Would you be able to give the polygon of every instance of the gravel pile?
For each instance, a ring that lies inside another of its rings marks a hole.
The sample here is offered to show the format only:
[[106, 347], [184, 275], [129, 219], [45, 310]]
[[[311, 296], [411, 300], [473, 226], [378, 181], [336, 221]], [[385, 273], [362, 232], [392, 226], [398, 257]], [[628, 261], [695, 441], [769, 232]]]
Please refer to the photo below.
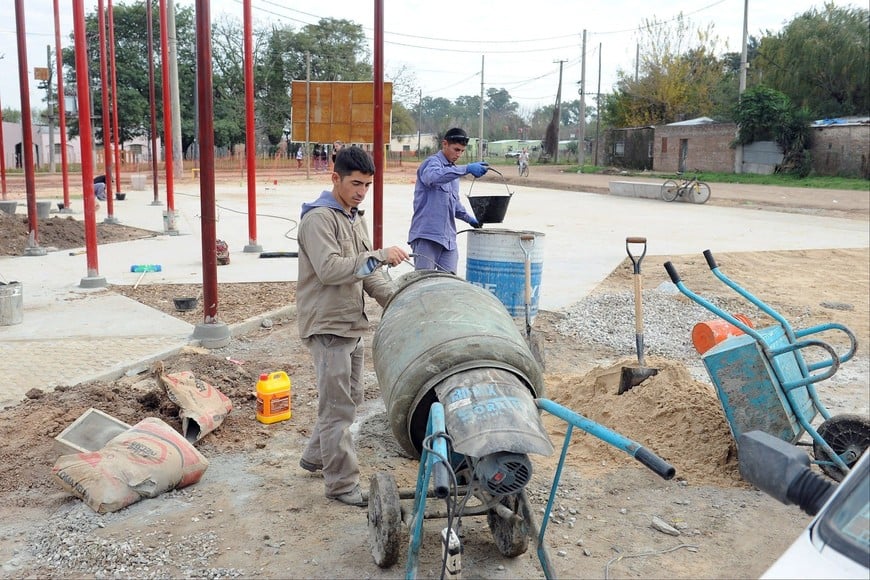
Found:
[[[691, 338], [692, 327], [699, 322], [718, 318], [714, 314], [679, 294], [675, 286], [667, 283], [655, 289], [644, 290], [642, 296], [645, 354], [692, 363], [699, 362], [699, 355], [692, 345]], [[563, 310], [564, 317], [555, 327], [563, 335], [575, 337], [579, 340], [604, 346], [626, 355], [636, 355], [634, 300], [633, 292], [591, 295]], [[747, 302], [741, 298], [711, 297], [710, 302], [729, 313], [745, 313], [758, 325], [754, 318], [753, 307], [747, 308]]]
[[[42, 563], [43, 571], [50, 576], [70, 574], [98, 578], [139, 578], [156, 579], [182, 577], [212, 579], [250, 577], [252, 572], [241, 570], [209, 567], [209, 562], [220, 549], [219, 535], [212, 531], [186, 535], [174, 534], [163, 526], [154, 525], [153, 529], [132, 531], [126, 540], [107, 539], [100, 536], [100, 528], [111, 527], [113, 522], [122, 523], [126, 515], [114, 513], [99, 515], [80, 502], [71, 502], [56, 512], [48, 525], [40, 525], [31, 535], [28, 561]], [[188, 490], [175, 490], [162, 495], [158, 499], [164, 501], [185, 500]]]

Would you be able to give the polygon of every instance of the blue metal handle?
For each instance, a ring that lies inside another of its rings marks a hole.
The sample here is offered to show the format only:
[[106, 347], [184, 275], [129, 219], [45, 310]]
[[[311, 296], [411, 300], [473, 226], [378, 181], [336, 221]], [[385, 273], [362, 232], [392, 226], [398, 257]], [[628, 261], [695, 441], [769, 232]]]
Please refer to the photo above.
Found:
[[786, 390], [790, 390], [828, 379], [836, 373], [839, 368], [840, 362], [834, 349], [826, 343], [818, 340], [808, 340], [789, 344], [782, 347], [769, 349], [770, 357], [775, 357], [785, 353], [797, 351], [809, 347], [818, 347], [827, 351], [831, 356], [830, 361], [823, 361], [818, 368], [830, 367], [826, 372], [817, 374], [805, 376], [803, 379], [781, 383], [782, 388]]
[[537, 407], [556, 416], [630, 455], [649, 468], [664, 479], [669, 480], [675, 475], [675, 468], [639, 444], [608, 428], [548, 399], [536, 399]]
[[[840, 330], [844, 332], [850, 340], [850, 347], [847, 353], [838, 357], [840, 363], [846, 362], [854, 356], [857, 350], [857, 340], [855, 334], [847, 327], [838, 323], [826, 323], [795, 332], [796, 338], [802, 338], [810, 335], [833, 330]], [[826, 363], [815, 363], [807, 367], [811, 370], [815, 370], [829, 365]]]

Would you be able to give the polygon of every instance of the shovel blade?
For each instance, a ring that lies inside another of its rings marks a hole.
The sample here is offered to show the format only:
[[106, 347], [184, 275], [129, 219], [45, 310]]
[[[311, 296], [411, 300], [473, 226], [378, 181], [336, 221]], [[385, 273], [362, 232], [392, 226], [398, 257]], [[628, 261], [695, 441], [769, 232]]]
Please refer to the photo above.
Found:
[[621, 395], [635, 386], [640, 384], [647, 379], [658, 374], [658, 369], [646, 367], [622, 367], [621, 371], [620, 382], [617, 394]]

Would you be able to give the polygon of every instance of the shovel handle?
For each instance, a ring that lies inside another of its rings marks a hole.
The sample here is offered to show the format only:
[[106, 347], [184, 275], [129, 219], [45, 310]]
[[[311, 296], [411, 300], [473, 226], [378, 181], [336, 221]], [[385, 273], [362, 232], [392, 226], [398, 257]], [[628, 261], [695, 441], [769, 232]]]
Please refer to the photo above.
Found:
[[[531, 252], [534, 246], [535, 240], [535, 236], [526, 234], [520, 236], [520, 247], [524, 255], [524, 275], [525, 281], [524, 296], [525, 304], [530, 306], [531, 302]], [[530, 246], [527, 250], [526, 245], [527, 242], [531, 242]]]
[[[626, 237], [626, 251], [633, 265], [634, 274], [640, 274], [640, 270], [641, 262], [647, 251], [647, 239], [644, 237], [635, 237]], [[641, 254], [639, 255], [632, 254], [630, 244], [643, 244], [643, 249]]]

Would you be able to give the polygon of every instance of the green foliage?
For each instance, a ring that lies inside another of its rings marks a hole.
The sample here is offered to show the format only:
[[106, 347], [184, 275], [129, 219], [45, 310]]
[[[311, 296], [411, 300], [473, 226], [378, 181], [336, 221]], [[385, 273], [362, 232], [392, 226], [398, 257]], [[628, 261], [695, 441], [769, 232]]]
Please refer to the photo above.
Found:
[[2, 120], [5, 122], [16, 123], [20, 123], [21, 117], [21, 111], [7, 107], [3, 107], [2, 112]]
[[776, 171], [806, 177], [811, 172], [811, 158], [808, 150], [811, 145], [811, 134], [810, 130], [811, 118], [809, 111], [805, 109], [795, 109], [787, 95], [776, 90], [762, 86], [757, 86], [744, 93], [736, 109], [735, 115], [739, 128], [737, 143], [743, 145], [758, 141], [775, 141], [783, 150], [784, 160]]
[[394, 102], [392, 109], [392, 131], [394, 135], [403, 135], [411, 134], [416, 132], [416, 124], [410, 112], [401, 102]]
[[716, 56], [718, 39], [713, 33], [712, 26], [692, 32], [691, 23], [680, 14], [672, 23], [647, 20], [641, 29], [641, 49], [638, 75], [621, 70], [615, 91], [604, 103], [602, 118], [607, 125], [615, 127], [632, 127], [664, 124], [700, 116], [710, 116], [717, 107], [717, 100], [728, 95], [728, 91], [714, 91], [723, 78], [725, 67]]
[[790, 123], [792, 107], [790, 99], [779, 91], [763, 86], [758, 86], [744, 92], [735, 111], [734, 117], [739, 126], [739, 131], [737, 140], [738, 144], [747, 144], [759, 141], [775, 141], [780, 128]]
[[870, 9], [854, 7], [838, 7], [828, 2], [821, 11], [814, 8], [793, 19], [778, 35], [762, 38], [756, 66], [765, 83], [789, 96], [793, 103], [809, 110], [813, 118], [867, 114], [870, 110]]

